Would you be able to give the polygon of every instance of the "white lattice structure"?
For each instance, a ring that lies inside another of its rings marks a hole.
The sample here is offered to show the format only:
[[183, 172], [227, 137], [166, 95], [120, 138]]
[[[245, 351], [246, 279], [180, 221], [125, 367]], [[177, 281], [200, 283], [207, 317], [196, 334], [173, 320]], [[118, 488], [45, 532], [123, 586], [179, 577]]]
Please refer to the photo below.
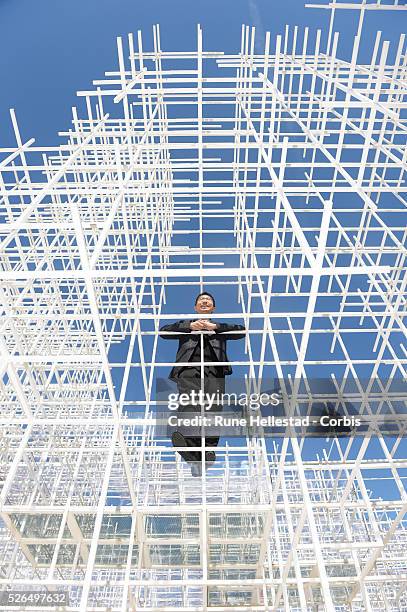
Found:
[[231, 309], [214, 315], [224, 320], [244, 319], [249, 334], [232, 353], [235, 376], [293, 378], [292, 398], [307, 400], [297, 383], [318, 376], [330, 378], [340, 393], [343, 378], [355, 379], [362, 412], [393, 410], [391, 378], [404, 376], [407, 357], [405, 340], [406, 122], [407, 55], [403, 37], [392, 56], [378, 33], [370, 65], [357, 65], [358, 36], [350, 62], [336, 56], [338, 37], [333, 32], [328, 53], [319, 36], [296, 30], [272, 43], [267, 35], [264, 53], [254, 54], [254, 31], [243, 27], [240, 53], [230, 55], [204, 50], [199, 27], [196, 51], [162, 51], [158, 26], [154, 28], [154, 50], [144, 52], [141, 34], [128, 39], [129, 51], [118, 38], [119, 68], [81, 93], [86, 111], [73, 110], [73, 122], [63, 145], [43, 148], [21, 140], [13, 113], [17, 148], [1, 150], [1, 465], [1, 589], [70, 592], [69, 610], [232, 611], [407, 611], [405, 448], [402, 436], [321, 440], [251, 438], [220, 441], [217, 463], [201, 478], [195, 478], [167, 440], [154, 434], [155, 376], [166, 376], [172, 364], [156, 331], [163, 322], [193, 316], [192, 299], [202, 287], [224, 296]]

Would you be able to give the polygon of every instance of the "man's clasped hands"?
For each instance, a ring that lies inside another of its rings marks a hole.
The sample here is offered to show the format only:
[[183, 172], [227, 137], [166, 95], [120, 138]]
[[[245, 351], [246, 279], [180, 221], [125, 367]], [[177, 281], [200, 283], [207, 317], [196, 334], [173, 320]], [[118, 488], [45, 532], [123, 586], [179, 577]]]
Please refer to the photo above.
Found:
[[200, 330], [209, 331], [215, 331], [217, 327], [218, 326], [214, 323], [206, 319], [199, 319], [201, 320], [197, 320], [190, 323], [190, 329], [194, 331], [202, 331]]

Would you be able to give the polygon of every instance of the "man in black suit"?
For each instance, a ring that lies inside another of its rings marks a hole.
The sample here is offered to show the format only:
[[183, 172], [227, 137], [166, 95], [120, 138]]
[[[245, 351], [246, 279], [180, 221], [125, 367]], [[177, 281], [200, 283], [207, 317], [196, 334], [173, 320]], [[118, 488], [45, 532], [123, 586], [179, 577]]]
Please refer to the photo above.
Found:
[[[203, 390], [205, 394], [223, 394], [225, 389], [225, 376], [233, 373], [226, 352], [226, 341], [244, 338], [245, 334], [245, 329], [243, 325], [213, 322], [208, 318], [189, 320], [182, 320], [175, 323], [163, 326], [160, 330], [160, 337], [164, 339], [178, 339], [179, 343], [176, 359], [176, 363], [188, 362], [188, 365], [174, 366], [170, 373], [169, 378], [175, 381], [180, 395], [186, 393]], [[198, 315], [210, 315], [215, 309], [215, 298], [205, 291], [197, 296], [194, 308]], [[196, 448], [201, 446], [201, 437], [184, 435], [181, 431], [175, 431], [172, 435], [172, 444], [176, 447], [192, 447]], [[179, 451], [184, 460], [191, 463], [191, 471], [194, 476], [201, 475], [202, 456], [201, 451]], [[178, 413], [185, 412], [201, 412], [201, 406], [193, 405], [179, 406]], [[216, 460], [215, 451], [206, 451], [205, 456], [206, 468]], [[219, 440], [219, 436], [206, 437], [206, 446], [217, 447]], [[220, 411], [223, 406], [212, 405], [210, 411]], [[203, 366], [203, 380], [201, 374], [201, 364], [212, 362]]]

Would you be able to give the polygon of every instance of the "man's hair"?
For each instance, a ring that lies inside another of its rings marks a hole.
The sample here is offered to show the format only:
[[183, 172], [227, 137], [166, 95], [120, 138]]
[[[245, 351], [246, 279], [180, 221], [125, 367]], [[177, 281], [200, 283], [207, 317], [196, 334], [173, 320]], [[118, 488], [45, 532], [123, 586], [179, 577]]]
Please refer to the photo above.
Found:
[[204, 295], [208, 296], [212, 299], [213, 305], [214, 307], [215, 305], [215, 300], [213, 296], [213, 295], [208, 292], [205, 291], [199, 294], [198, 294], [195, 300], [195, 306], [197, 303], [199, 298]]

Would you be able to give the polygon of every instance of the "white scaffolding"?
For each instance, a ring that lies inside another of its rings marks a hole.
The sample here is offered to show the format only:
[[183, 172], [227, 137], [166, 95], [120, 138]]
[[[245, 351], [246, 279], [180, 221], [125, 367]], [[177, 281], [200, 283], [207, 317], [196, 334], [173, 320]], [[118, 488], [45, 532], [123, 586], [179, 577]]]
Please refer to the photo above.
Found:
[[330, 379], [337, 393], [336, 408], [344, 410], [344, 381], [353, 381], [361, 414], [401, 412], [393, 391], [394, 380], [406, 377], [405, 323], [407, 70], [406, 44], [403, 35], [393, 52], [378, 32], [370, 64], [358, 64], [360, 35], [356, 36], [350, 62], [337, 56], [338, 35], [332, 32], [324, 49], [321, 33], [289, 29], [272, 44], [268, 33], [263, 54], [255, 53], [254, 30], [243, 26], [240, 53], [230, 55], [204, 50], [200, 26], [195, 52], [162, 51], [159, 27], [154, 26], [152, 51], [144, 51], [141, 33], [118, 41], [118, 68], [80, 94], [85, 111], [73, 110], [72, 128], [62, 133], [64, 145], [38, 148], [32, 139], [23, 143], [12, 111], [17, 147], [0, 150], [1, 403], [0, 474], [0, 591], [69, 592], [67, 610], [230, 611], [407, 611], [406, 461], [402, 425], [393, 434], [330, 439], [272, 438], [258, 434], [219, 442], [216, 465], [196, 479], [167, 439], [154, 431], [155, 380], [173, 365], [157, 333], [163, 322], [193, 317], [193, 298], [203, 288], [221, 296], [230, 307], [212, 317], [227, 321], [244, 320], [247, 339], [232, 351], [233, 376], [257, 380], [278, 377], [287, 382], [295, 408], [308, 403], [307, 383], [316, 377]]

